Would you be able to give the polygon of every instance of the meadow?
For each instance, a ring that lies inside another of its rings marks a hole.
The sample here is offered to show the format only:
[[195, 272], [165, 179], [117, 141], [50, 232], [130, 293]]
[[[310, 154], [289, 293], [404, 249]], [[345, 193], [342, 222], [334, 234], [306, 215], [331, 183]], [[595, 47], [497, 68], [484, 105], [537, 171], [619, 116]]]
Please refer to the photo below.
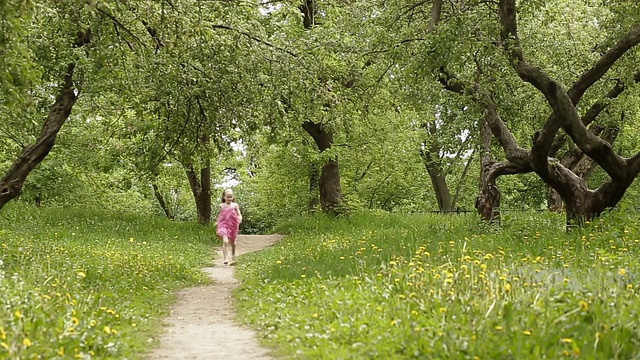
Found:
[[212, 263], [213, 230], [194, 224], [174, 222], [162, 218], [83, 209], [37, 208], [16, 202], [5, 207], [0, 215], [0, 359], [139, 359], [153, 345], [162, 329], [162, 322], [175, 298], [175, 289], [206, 283], [207, 279], [199, 269]]
[[[637, 211], [612, 212], [580, 229], [565, 232], [564, 216], [545, 212], [504, 213], [501, 226], [487, 226], [474, 215], [396, 214], [365, 212], [339, 219], [317, 216], [294, 219], [276, 229], [288, 236], [263, 252], [242, 255], [236, 269], [244, 284], [235, 293], [240, 320], [257, 330], [263, 342], [284, 358], [309, 359], [640, 359], [639, 292], [640, 221]], [[209, 282], [199, 268], [211, 264], [214, 241], [211, 228], [146, 216], [80, 209], [35, 208], [14, 202], [0, 214], [0, 359], [140, 359], [154, 345], [177, 289]]]
[[279, 228], [289, 236], [267, 251], [246, 255], [237, 266], [245, 285], [236, 292], [241, 319], [259, 331], [264, 342], [287, 358], [314, 359], [640, 359], [640, 308], [639, 285], [640, 226], [637, 212], [626, 210], [607, 214], [582, 228], [566, 233], [564, 215], [545, 213], [504, 213], [501, 226], [488, 226], [478, 221], [476, 215], [399, 214], [365, 213], [338, 220], [321, 217], [298, 219]]

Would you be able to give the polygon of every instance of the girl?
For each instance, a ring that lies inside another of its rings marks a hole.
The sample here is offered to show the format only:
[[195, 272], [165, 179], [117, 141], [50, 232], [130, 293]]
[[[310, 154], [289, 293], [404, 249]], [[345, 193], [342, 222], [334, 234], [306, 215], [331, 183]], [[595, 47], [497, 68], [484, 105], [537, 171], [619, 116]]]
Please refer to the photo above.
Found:
[[[222, 195], [219, 214], [217, 219], [216, 228], [216, 233], [222, 240], [222, 251], [224, 264], [234, 263], [236, 259], [235, 251], [236, 247], [236, 239], [238, 232], [240, 223], [242, 222], [242, 216], [238, 205], [235, 201], [233, 190], [229, 189], [225, 189]], [[229, 246], [231, 246], [231, 261], [229, 261]]]

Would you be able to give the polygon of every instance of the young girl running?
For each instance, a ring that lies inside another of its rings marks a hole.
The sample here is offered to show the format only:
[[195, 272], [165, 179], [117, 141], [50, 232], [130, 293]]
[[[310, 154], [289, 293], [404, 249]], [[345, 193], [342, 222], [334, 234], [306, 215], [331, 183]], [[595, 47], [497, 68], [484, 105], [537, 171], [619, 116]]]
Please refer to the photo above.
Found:
[[[216, 228], [216, 233], [222, 240], [222, 249], [224, 265], [234, 263], [236, 259], [235, 251], [236, 247], [236, 239], [238, 232], [240, 223], [242, 222], [242, 216], [238, 205], [235, 201], [233, 190], [229, 189], [225, 189], [222, 195], [219, 214], [217, 219]], [[231, 253], [229, 257], [229, 246], [231, 249]]]

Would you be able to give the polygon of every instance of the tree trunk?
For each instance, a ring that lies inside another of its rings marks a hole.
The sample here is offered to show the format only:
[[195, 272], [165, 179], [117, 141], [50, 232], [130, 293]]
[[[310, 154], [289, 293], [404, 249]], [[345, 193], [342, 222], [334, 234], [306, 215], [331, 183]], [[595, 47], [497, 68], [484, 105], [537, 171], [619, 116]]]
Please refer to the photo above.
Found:
[[[441, 160], [439, 157], [440, 147], [435, 142], [430, 145], [426, 146], [420, 152], [422, 159], [431, 181], [435, 194], [438, 205], [439, 211], [444, 212], [448, 212], [452, 210], [451, 196], [442, 167]], [[438, 156], [438, 158], [434, 160], [434, 156]]]
[[198, 222], [203, 225], [208, 225], [211, 221], [212, 210], [211, 193], [211, 171], [210, 162], [208, 159], [204, 168], [200, 169], [199, 177], [192, 164], [186, 165], [186, 173], [195, 201], [198, 219]]
[[486, 118], [481, 121], [480, 128], [480, 137], [481, 153], [480, 160], [481, 164], [480, 191], [475, 203], [475, 207], [483, 220], [487, 221], [490, 223], [499, 222], [499, 210], [501, 198], [501, 194], [496, 184], [496, 180], [498, 175], [493, 173], [492, 169], [496, 163], [492, 158], [491, 153], [491, 145], [492, 133]]
[[[327, 161], [322, 167], [319, 180], [320, 202], [322, 209], [324, 213], [336, 214], [340, 211], [336, 208], [341, 202], [343, 197], [340, 182], [340, 176], [338, 159], [336, 158]], [[331, 148], [333, 141], [333, 133], [326, 130], [324, 126], [310, 121], [306, 121], [301, 125], [314, 140], [320, 152], [326, 151]]]
[[[597, 165], [595, 161], [587, 156], [577, 146], [570, 146], [569, 150], [561, 160], [561, 163], [575, 174], [587, 182]], [[619, 126], [601, 126], [595, 125], [590, 128], [592, 133], [611, 144], [615, 142], [619, 133]], [[561, 213], [564, 209], [564, 204], [561, 197], [553, 188], [549, 188], [547, 201], [549, 210]], [[621, 113], [621, 123], [624, 121], [625, 113]], [[556, 142], [567, 142], [564, 137]]]
[[168, 219], [172, 219], [171, 220], [175, 219], [175, 215], [171, 212], [164, 197], [160, 191], [155, 181], [152, 185], [154, 191], [154, 195], [158, 201], [158, 202]]
[[320, 204], [320, 197], [319, 199], [320, 189], [319, 183], [320, 179], [320, 172], [316, 164], [314, 163], [310, 164], [309, 182], [309, 189], [311, 197], [309, 202], [308, 209], [309, 213], [314, 213]]
[[[62, 86], [45, 120], [44, 126], [35, 143], [24, 148], [22, 152], [0, 181], [0, 209], [2, 209], [7, 203], [20, 195], [24, 183], [27, 177], [36, 166], [41, 163], [51, 150], [55, 144], [58, 133], [70, 115], [72, 109], [77, 99], [77, 91], [74, 86], [73, 81], [73, 77], [76, 64], [69, 62]], [[89, 43], [92, 35], [89, 28], [84, 32], [79, 32], [73, 46], [77, 48], [85, 45]]]

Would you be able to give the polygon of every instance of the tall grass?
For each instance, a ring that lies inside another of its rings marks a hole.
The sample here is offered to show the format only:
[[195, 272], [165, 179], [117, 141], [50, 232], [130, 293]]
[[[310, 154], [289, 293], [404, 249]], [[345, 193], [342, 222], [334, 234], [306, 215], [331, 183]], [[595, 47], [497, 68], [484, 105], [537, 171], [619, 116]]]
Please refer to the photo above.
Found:
[[566, 233], [563, 216], [544, 213], [529, 213], [506, 216], [501, 227], [486, 226], [473, 215], [416, 215], [358, 214], [349, 219], [334, 220], [322, 217], [299, 219], [281, 229], [290, 235], [269, 250], [246, 256], [237, 268], [246, 282], [237, 294], [242, 319], [258, 329], [266, 342], [288, 357], [306, 359], [555, 359], [563, 358], [626, 359], [640, 358], [640, 298], [638, 293], [640, 264], [640, 226], [637, 213], [610, 213], [585, 228]]
[[167, 219], [82, 209], [33, 208], [14, 202], [0, 212], [0, 341], [0, 358], [21, 359], [106, 358], [139, 359], [161, 330], [161, 322], [173, 298], [173, 291], [180, 287], [206, 283], [207, 279], [199, 269], [212, 258], [213, 230], [193, 224], [172, 222]]

